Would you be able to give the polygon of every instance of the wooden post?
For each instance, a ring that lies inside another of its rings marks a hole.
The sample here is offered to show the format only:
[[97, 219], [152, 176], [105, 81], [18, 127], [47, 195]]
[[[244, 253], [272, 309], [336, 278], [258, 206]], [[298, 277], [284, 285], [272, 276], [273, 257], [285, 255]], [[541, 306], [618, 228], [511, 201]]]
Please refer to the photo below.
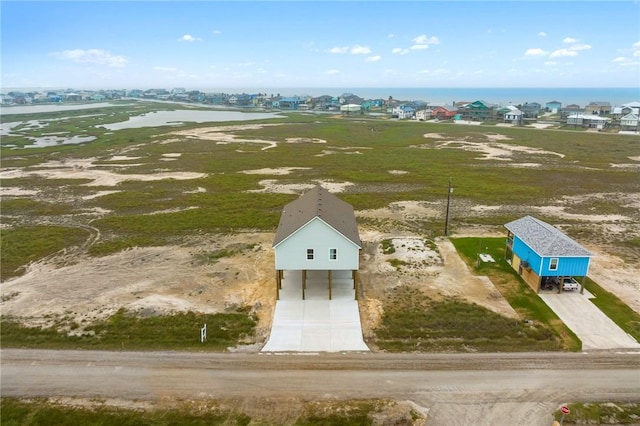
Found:
[[328, 282], [329, 296], [329, 300], [332, 300], [332, 270], [328, 270]]
[[276, 300], [279, 300], [279, 294], [281, 287], [281, 270], [276, 270]]
[[585, 275], [582, 280], [580, 292], [581, 295], [584, 294], [584, 288], [587, 276]]
[[352, 276], [354, 285], [353, 284], [354, 294], [354, 299], [357, 300], [358, 300], [358, 288], [357, 284], [358, 280], [358, 272], [357, 270], [353, 270], [352, 272]]
[[308, 272], [306, 270], [302, 270], [302, 300], [305, 300], [306, 278], [307, 274], [306, 272]]

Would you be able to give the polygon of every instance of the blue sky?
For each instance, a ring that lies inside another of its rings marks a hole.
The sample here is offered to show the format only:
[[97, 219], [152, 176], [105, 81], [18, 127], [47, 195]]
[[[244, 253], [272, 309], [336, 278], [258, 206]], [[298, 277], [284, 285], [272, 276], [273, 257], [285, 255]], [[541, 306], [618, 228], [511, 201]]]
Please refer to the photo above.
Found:
[[419, 1], [406, 2], [396, 1], [239, 1], [229, 2], [211, 1], [179, 2], [1, 1], [1, 87], [146, 88], [174, 88], [399, 87], [638, 87], [640, 83], [640, 6], [638, 1]]

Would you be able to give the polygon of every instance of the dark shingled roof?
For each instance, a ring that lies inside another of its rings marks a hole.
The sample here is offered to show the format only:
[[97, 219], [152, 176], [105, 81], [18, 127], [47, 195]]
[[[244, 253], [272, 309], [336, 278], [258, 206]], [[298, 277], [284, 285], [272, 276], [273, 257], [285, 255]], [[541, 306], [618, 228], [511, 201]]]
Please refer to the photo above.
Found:
[[505, 227], [525, 243], [540, 256], [545, 257], [590, 257], [594, 255], [579, 244], [551, 225], [530, 216], [526, 216], [522, 218], [506, 224]]
[[349, 204], [343, 201], [320, 186], [316, 186], [296, 200], [284, 206], [273, 245], [274, 247], [317, 216], [359, 247], [363, 247], [359, 235], [353, 207]]

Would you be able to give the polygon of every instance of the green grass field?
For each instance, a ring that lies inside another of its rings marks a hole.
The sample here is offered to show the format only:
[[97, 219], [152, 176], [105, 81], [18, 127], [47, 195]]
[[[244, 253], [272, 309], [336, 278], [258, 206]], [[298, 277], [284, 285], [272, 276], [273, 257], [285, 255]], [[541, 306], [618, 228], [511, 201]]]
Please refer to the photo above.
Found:
[[[256, 319], [245, 312], [206, 314], [190, 312], [164, 316], [139, 317], [122, 309], [106, 320], [86, 326], [82, 334], [78, 336], [68, 334], [83, 325], [61, 318], [50, 328], [27, 327], [11, 318], [4, 317], [0, 327], [3, 347], [15, 347], [51, 349], [142, 350], [194, 350], [223, 351], [248, 339], [252, 342]], [[207, 324], [206, 342], [201, 342], [200, 329]]]
[[[145, 174], [165, 171], [206, 173], [206, 177], [191, 180], [127, 181], [115, 187], [86, 187], [87, 180], [30, 178], [4, 179], [3, 186], [40, 191], [35, 199], [4, 197], [1, 203], [4, 223], [39, 225], [44, 217], [54, 222], [79, 210], [106, 209], [110, 214], [92, 221], [105, 235], [93, 250], [97, 256], [135, 245], [159, 245], [174, 237], [188, 236], [198, 231], [225, 232], [248, 228], [272, 231], [277, 224], [281, 206], [296, 196], [283, 194], [246, 192], [262, 188], [260, 181], [270, 176], [240, 173], [247, 170], [296, 166], [304, 169], [277, 178], [281, 184], [311, 183], [317, 180], [353, 183], [341, 197], [357, 210], [384, 207], [393, 202], [407, 200], [443, 201], [450, 178], [455, 189], [451, 224], [453, 232], [460, 223], [500, 224], [519, 215], [515, 207], [543, 205], [562, 199], [611, 192], [630, 194], [639, 192], [637, 169], [611, 166], [630, 162], [629, 157], [640, 155], [640, 146], [634, 138], [618, 135], [477, 126], [339, 118], [322, 115], [296, 114], [262, 122], [282, 125], [234, 132], [239, 138], [283, 141], [287, 138], [318, 138], [327, 143], [281, 143], [267, 151], [258, 143], [224, 144], [172, 136], [169, 128], [140, 128], [108, 132], [98, 125], [160, 108], [153, 103], [64, 113], [65, 119], [26, 133], [35, 136], [67, 124], [66, 132], [96, 135], [97, 140], [91, 143], [36, 149], [13, 149], [5, 147], [9, 143], [20, 146], [30, 142], [24, 137], [9, 136], [1, 149], [4, 168], [27, 167], [34, 171], [43, 169], [37, 163], [94, 157], [101, 168], [117, 163], [130, 165], [116, 169], [121, 174]], [[451, 145], [445, 149], [438, 140], [423, 135], [441, 133], [447, 141], [465, 141], [483, 145], [490, 141], [485, 134], [501, 134], [501, 144], [537, 149], [535, 153], [513, 150], [511, 161], [479, 159], [480, 154]], [[575, 214], [603, 213], [639, 216], [636, 209], [612, 198], [573, 202], [568, 208]], [[474, 205], [505, 206], [504, 210], [490, 216], [469, 214], [467, 208]], [[5, 121], [32, 119], [62, 118], [60, 113], [47, 113], [30, 116], [2, 116]], [[196, 209], [161, 215], [148, 215], [156, 211], [191, 206]], [[115, 189], [120, 192], [86, 200], [86, 196], [96, 191]], [[624, 252], [638, 243], [623, 237], [617, 243]], [[107, 161], [123, 150], [134, 160]], [[162, 155], [172, 153], [182, 154], [169, 163]], [[540, 164], [536, 167], [510, 167], [521, 162]], [[204, 125], [188, 124], [179, 129], [196, 128]], [[94, 118], [73, 118], [94, 113]], [[236, 123], [211, 123], [216, 127]], [[192, 193], [195, 188], [203, 188], [204, 192]]]
[[321, 400], [315, 401], [284, 399], [277, 402], [273, 400], [258, 403], [263, 405], [262, 411], [255, 407], [247, 407], [247, 402], [209, 400], [199, 401], [182, 401], [174, 407], [161, 407], [146, 409], [122, 408], [101, 405], [99, 401], [94, 401], [93, 407], [63, 405], [43, 399], [23, 400], [3, 397], [0, 401], [2, 413], [2, 425], [48, 425], [73, 426], [83, 424], [113, 426], [130, 425], [152, 425], [156, 426], [183, 425], [255, 425], [330, 426], [359, 426], [380, 424], [380, 418], [388, 417], [395, 424], [411, 424], [415, 420], [425, 418], [420, 414], [395, 402], [383, 400], [351, 400], [339, 401]]

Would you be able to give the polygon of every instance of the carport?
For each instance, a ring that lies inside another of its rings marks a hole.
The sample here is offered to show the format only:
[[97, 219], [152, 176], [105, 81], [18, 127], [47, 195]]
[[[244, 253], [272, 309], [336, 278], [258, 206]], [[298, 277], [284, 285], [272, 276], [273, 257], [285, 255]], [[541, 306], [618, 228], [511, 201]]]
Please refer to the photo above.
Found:
[[327, 271], [308, 271], [305, 300], [301, 299], [301, 271], [284, 271], [281, 283], [280, 298], [276, 303], [275, 311], [270, 336], [261, 352], [331, 352], [354, 351], [370, 351], [363, 339], [358, 307], [350, 271], [334, 271], [332, 299], [329, 299], [329, 291], [326, 285]]

